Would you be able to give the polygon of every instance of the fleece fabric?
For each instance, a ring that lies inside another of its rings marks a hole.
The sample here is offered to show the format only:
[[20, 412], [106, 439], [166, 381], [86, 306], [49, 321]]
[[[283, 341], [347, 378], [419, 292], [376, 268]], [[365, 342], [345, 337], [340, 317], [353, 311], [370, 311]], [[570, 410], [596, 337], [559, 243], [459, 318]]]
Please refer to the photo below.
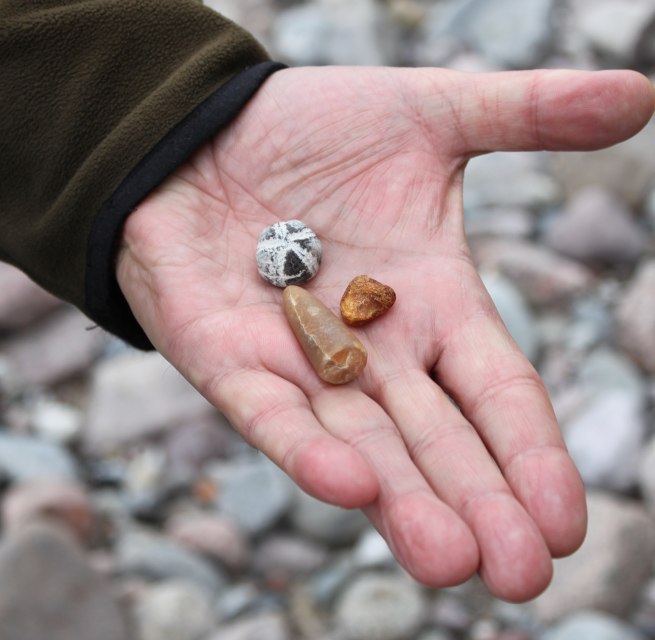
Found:
[[196, 0], [0, 0], [0, 259], [15, 264], [46, 289], [79, 307], [96, 323], [139, 348], [151, 348], [150, 342], [137, 324], [121, 294], [115, 278], [114, 261], [124, 219], [145, 196], [235, 116], [269, 75], [283, 66], [269, 61], [266, 52], [247, 32]]

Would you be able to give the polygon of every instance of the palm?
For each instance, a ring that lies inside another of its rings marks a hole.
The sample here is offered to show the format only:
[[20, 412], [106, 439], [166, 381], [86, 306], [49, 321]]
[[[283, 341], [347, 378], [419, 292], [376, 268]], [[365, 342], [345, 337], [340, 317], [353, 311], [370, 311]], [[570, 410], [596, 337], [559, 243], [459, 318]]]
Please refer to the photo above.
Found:
[[[583, 491], [565, 451], [548, 401], [535, 373], [506, 333], [470, 261], [462, 229], [461, 176], [467, 156], [497, 147], [598, 146], [627, 135], [640, 126], [653, 100], [633, 76], [623, 90], [642, 95], [642, 112], [612, 128], [604, 138], [592, 130], [607, 110], [586, 107], [587, 124], [561, 119], [557, 135], [548, 129], [520, 131], [522, 121], [504, 129], [482, 111], [466, 115], [472, 80], [436, 71], [340, 70], [288, 70], [272, 77], [234, 123], [147, 199], [128, 220], [118, 279], [136, 315], [157, 348], [211, 401], [224, 411], [244, 437], [284, 468], [302, 487], [319, 498], [347, 507], [362, 506], [406, 567], [421, 581], [441, 586], [463, 580], [478, 568], [492, 591], [509, 599], [527, 599], [542, 589], [550, 578], [550, 555], [568, 553], [578, 545], [584, 530]], [[260, 280], [254, 264], [255, 244], [260, 230], [278, 219], [300, 218], [318, 233], [325, 251], [320, 274], [307, 286], [334, 310], [349, 279], [363, 272], [394, 287], [399, 301], [389, 314], [358, 332], [369, 350], [369, 365], [357, 382], [336, 388], [317, 379], [292, 335], [281, 310], [281, 292]]]

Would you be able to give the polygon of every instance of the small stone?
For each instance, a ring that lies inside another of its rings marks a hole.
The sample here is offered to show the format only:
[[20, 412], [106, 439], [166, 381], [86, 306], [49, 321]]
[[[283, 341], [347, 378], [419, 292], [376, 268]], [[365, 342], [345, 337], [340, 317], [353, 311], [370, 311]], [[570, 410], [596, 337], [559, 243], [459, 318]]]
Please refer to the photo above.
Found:
[[321, 379], [332, 384], [345, 384], [359, 375], [366, 365], [367, 353], [361, 342], [324, 304], [311, 294], [297, 286], [289, 286], [284, 291], [284, 309], [292, 329], [313, 367]]
[[135, 622], [139, 632], [138, 637], [142, 640], [165, 640], [173, 638], [177, 640], [197, 640], [204, 637], [216, 627], [217, 616], [214, 610], [211, 594], [194, 583], [181, 580], [169, 580], [151, 587], [146, 592], [139, 600], [135, 609]]
[[342, 593], [335, 609], [335, 617], [339, 631], [349, 640], [400, 640], [413, 637], [424, 622], [427, 616], [426, 602], [418, 585], [403, 576], [379, 573], [365, 573], [356, 578]]
[[396, 300], [396, 295], [393, 289], [366, 275], [361, 275], [354, 278], [348, 285], [341, 299], [340, 305], [341, 315], [346, 324], [353, 326], [360, 326], [384, 314], [392, 307]]
[[13, 486], [7, 493], [2, 503], [2, 521], [5, 534], [21, 531], [32, 522], [47, 518], [63, 524], [76, 535], [80, 542], [85, 543], [89, 541], [93, 525], [93, 516], [88, 495], [82, 486], [72, 482], [53, 479], [47, 479]]
[[320, 241], [312, 230], [299, 220], [291, 220], [276, 223], [264, 229], [259, 236], [256, 252], [257, 268], [262, 278], [275, 286], [283, 288], [289, 285], [297, 285], [305, 283], [316, 275], [321, 261], [322, 249]]

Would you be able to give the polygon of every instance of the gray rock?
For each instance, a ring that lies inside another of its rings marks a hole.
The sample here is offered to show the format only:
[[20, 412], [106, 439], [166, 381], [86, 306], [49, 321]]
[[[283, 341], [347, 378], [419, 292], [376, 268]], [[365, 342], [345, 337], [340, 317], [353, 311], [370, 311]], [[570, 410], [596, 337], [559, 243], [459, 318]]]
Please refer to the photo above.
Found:
[[649, 246], [643, 229], [636, 222], [627, 206], [612, 194], [604, 189], [598, 187], [582, 190], [569, 202], [560, 215], [552, 222], [545, 235], [545, 242], [551, 247], [562, 254], [585, 263], [604, 265], [630, 265], [636, 263]]
[[577, 467], [586, 485], [618, 491], [628, 491], [637, 484], [637, 468], [646, 435], [643, 398], [630, 391], [626, 392], [618, 389], [598, 396], [590, 402], [586, 409], [564, 426], [564, 435], [569, 452]]
[[240, 528], [251, 534], [261, 533], [271, 527], [288, 511], [292, 498], [293, 484], [287, 475], [266, 458], [261, 455], [251, 459], [213, 464], [207, 468], [207, 475], [216, 483], [218, 490], [216, 501], [218, 508], [232, 518]]
[[0, 636], [4, 640], [72, 640], [92, 638], [96, 640], [128, 640], [129, 636], [122, 614], [113, 600], [107, 585], [90, 569], [84, 554], [68, 533], [54, 526], [41, 523], [31, 525], [21, 531], [20, 536], [7, 538], [0, 548]]
[[645, 504], [651, 513], [655, 514], [655, 438], [651, 437], [645, 447], [640, 461], [638, 473], [639, 484], [644, 500]]
[[66, 450], [56, 444], [36, 439], [32, 437], [0, 431], [0, 470], [13, 481], [19, 483], [42, 479], [53, 479], [74, 480], [77, 475], [76, 464], [74, 460]]
[[145, 593], [141, 595], [134, 609], [134, 617], [139, 640], [199, 640], [207, 636], [215, 627], [217, 620], [211, 595], [196, 584], [179, 580], [171, 580], [149, 587]]
[[236, 617], [253, 607], [261, 595], [257, 587], [252, 582], [244, 582], [233, 585], [226, 586], [221, 592], [216, 602], [216, 609], [221, 620], [225, 621]]
[[485, 57], [506, 68], [528, 68], [537, 65], [544, 57], [550, 46], [554, 0], [534, 0], [529, 3], [522, 0], [496, 0], [492, 3], [485, 0], [470, 0], [459, 4], [459, 10], [452, 15], [452, 22], [443, 25], [445, 30], [452, 30]]
[[630, 283], [617, 309], [616, 318], [617, 340], [626, 352], [642, 367], [650, 373], [655, 373], [655, 303], [655, 260], [651, 260], [641, 265]]
[[[581, 190], [589, 186], [599, 186], [615, 195], [630, 207], [640, 207], [655, 182], [655, 154], [651, 153], [655, 145], [655, 121], [648, 124], [639, 134], [624, 142], [603, 150], [591, 152], [569, 152], [553, 154], [553, 174], [557, 181], [563, 188], [567, 197], [571, 197]], [[597, 4], [592, 3], [592, 11]]]
[[94, 453], [102, 453], [141, 439], [163, 433], [175, 426], [215, 411], [207, 401], [157, 352], [145, 353], [129, 352], [100, 363], [93, 372], [92, 388], [88, 412], [88, 426], [84, 436], [85, 446]]
[[581, 548], [572, 556], [555, 561], [554, 577], [549, 588], [533, 602], [534, 611], [540, 620], [548, 622], [561, 619], [575, 612], [586, 609], [595, 609], [619, 616], [624, 616], [634, 607], [637, 596], [650, 577], [652, 563], [655, 557], [655, 529], [645, 510], [636, 504], [622, 501], [603, 493], [589, 493], [588, 498], [589, 524], [587, 536]]
[[592, 273], [582, 265], [534, 243], [496, 239], [473, 243], [473, 254], [477, 264], [483, 269], [498, 271], [518, 287], [527, 300], [536, 305], [567, 305], [577, 296], [589, 290], [594, 280]]
[[637, 56], [637, 51], [641, 41], [642, 35], [655, 14], [655, 6], [651, 0], [632, 0], [628, 2], [621, 0], [600, 0], [591, 5], [586, 5], [583, 10], [578, 12], [576, 23], [579, 33], [585, 41], [588, 47], [612, 59], [616, 62], [626, 64], [634, 61]]
[[369, 527], [362, 533], [354, 547], [352, 553], [352, 560], [355, 566], [363, 568], [386, 567], [392, 566], [396, 564], [395, 558], [386, 541], [376, 529]]
[[126, 575], [136, 575], [152, 580], [163, 580], [180, 579], [195, 582], [201, 587], [215, 593], [225, 582], [225, 578], [219, 570], [199, 555], [155, 533], [135, 530], [124, 532], [117, 543], [116, 558], [119, 571]]
[[645, 200], [644, 205], [644, 212], [650, 227], [651, 231], [655, 231], [655, 188], [650, 190], [650, 191]]
[[43, 289], [17, 268], [5, 263], [0, 263], [0, 290], [2, 294], [0, 298], [0, 332], [19, 329], [41, 318], [61, 304], [59, 300]]
[[487, 207], [515, 207], [527, 209], [533, 209], [557, 204], [561, 198], [561, 190], [558, 184], [545, 169], [542, 158], [538, 154], [516, 153], [495, 153], [476, 157], [469, 162], [465, 171], [464, 186], [464, 203], [466, 210]]
[[369, 573], [358, 576], [341, 594], [335, 608], [335, 622], [342, 635], [349, 640], [401, 640], [413, 636], [426, 620], [427, 612], [426, 602], [420, 588], [416, 583], [401, 575]]
[[383, 65], [393, 56], [387, 52], [390, 40], [385, 37], [387, 27], [381, 7], [372, 0], [318, 0], [312, 3], [290, 8], [279, 13], [274, 22], [272, 32], [272, 43], [279, 59], [298, 65], [333, 64], [358, 65]]
[[620, 619], [600, 612], [586, 611], [581, 611], [570, 616], [544, 634], [541, 640], [647, 640], [643, 635]]
[[0, 350], [22, 382], [29, 385], [50, 385], [86, 371], [99, 356], [108, 340], [107, 334], [99, 329], [91, 329], [93, 323], [76, 309], [65, 307], [56, 313], [51, 314], [41, 322], [33, 326], [0, 344]]
[[338, 546], [346, 544], [352, 544], [367, 525], [368, 521], [359, 509], [343, 509], [317, 500], [296, 488], [293, 504], [290, 513], [290, 519], [295, 529], [313, 539], [331, 546]]
[[509, 332], [529, 360], [535, 361], [539, 351], [539, 338], [534, 319], [531, 311], [521, 293], [508, 279], [496, 273], [488, 272], [481, 274], [483, 282]]
[[645, 400], [647, 390], [643, 379], [635, 365], [621, 353], [607, 346], [602, 346], [591, 352], [585, 359], [580, 366], [578, 373], [579, 385], [588, 397], [602, 396], [613, 391], [621, 391], [634, 394], [638, 399]]
[[222, 625], [216, 632], [209, 636], [208, 640], [290, 640], [291, 636], [288, 624], [282, 614], [274, 612], [268, 613], [261, 613], [253, 615], [249, 615], [243, 620], [236, 621], [230, 624]]
[[468, 238], [479, 236], [497, 236], [506, 237], [525, 238], [533, 232], [535, 226], [533, 216], [530, 212], [520, 208], [504, 207], [474, 208], [469, 206], [465, 212], [465, 232]]

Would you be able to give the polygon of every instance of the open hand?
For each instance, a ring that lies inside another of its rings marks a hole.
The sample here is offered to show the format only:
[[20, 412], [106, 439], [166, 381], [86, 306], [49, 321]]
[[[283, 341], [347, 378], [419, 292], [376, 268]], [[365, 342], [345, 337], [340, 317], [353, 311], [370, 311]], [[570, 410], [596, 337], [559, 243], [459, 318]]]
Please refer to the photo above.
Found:
[[[632, 72], [580, 72], [546, 71], [475, 75], [435, 69], [309, 68], [282, 70], [269, 78], [238, 118], [144, 201], [126, 222], [118, 264], [118, 280], [131, 308], [154, 345], [210, 401], [222, 411], [246, 440], [282, 467], [305, 490], [319, 499], [345, 507], [362, 507], [407, 570], [419, 581], [435, 586], [453, 585], [479, 571], [492, 593], [515, 602], [533, 597], [546, 587], [552, 572], [551, 557], [572, 553], [582, 541], [587, 523], [582, 481], [567, 454], [548, 397], [536, 373], [506, 331], [472, 263], [463, 230], [462, 181], [465, 164], [473, 155], [498, 150], [595, 149], [632, 136], [652, 114], [655, 94], [648, 80]], [[257, 273], [254, 254], [259, 231], [280, 219], [303, 219], [323, 242], [323, 263], [317, 277], [305, 286], [336, 311], [345, 286], [354, 275], [366, 274], [395, 288], [398, 302], [387, 315], [356, 331], [370, 354], [367, 368], [359, 379], [340, 388], [322, 382], [312, 370], [282, 314], [282, 291], [264, 282]]]

